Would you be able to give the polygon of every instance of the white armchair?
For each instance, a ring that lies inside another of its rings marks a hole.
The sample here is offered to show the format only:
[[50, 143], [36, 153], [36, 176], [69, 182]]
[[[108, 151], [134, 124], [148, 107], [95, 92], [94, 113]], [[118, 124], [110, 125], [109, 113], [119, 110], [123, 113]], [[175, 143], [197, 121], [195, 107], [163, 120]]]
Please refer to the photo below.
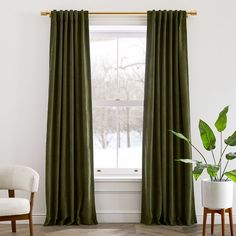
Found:
[[[0, 198], [0, 221], [11, 221], [12, 232], [16, 232], [16, 220], [29, 220], [30, 236], [33, 236], [32, 211], [33, 205], [34, 195], [38, 190], [39, 180], [39, 176], [37, 172], [32, 169], [28, 167], [15, 165], [0, 166], [0, 190], [8, 190], [9, 198]], [[22, 198], [15, 198], [15, 190], [22, 190], [31, 193], [30, 200]]]

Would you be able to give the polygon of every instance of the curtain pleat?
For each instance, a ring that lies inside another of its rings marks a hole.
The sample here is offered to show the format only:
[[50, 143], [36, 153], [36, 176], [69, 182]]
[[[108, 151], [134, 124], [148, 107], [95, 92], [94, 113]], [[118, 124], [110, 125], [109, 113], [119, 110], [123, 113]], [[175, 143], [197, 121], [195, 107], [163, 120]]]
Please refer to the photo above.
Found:
[[186, 11], [149, 11], [147, 22], [147, 40], [146, 63], [144, 106], [143, 147], [142, 206], [141, 222], [147, 224], [184, 225], [189, 225], [196, 222], [191, 165], [186, 165], [175, 162], [174, 159], [179, 158], [191, 158], [191, 150], [188, 144], [181, 142], [169, 132], [170, 129], [184, 134], [190, 138], [190, 116], [189, 95], [188, 72], [187, 50]]
[[45, 225], [97, 224], [95, 208], [93, 162], [92, 108], [91, 94], [90, 55], [89, 48], [88, 11], [52, 11], [51, 16], [50, 57], [50, 71], [49, 92], [48, 115], [47, 137], [46, 160], [46, 197], [47, 213]]

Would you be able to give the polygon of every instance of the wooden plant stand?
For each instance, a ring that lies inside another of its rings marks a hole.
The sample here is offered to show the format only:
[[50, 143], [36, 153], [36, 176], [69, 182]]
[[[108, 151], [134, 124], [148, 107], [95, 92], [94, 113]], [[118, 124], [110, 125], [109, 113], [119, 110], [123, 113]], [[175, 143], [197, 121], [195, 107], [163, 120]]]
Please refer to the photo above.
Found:
[[228, 213], [229, 213], [230, 227], [231, 236], [233, 236], [233, 223], [232, 208], [223, 209], [215, 210], [210, 209], [206, 208], [204, 208], [203, 225], [203, 230], [202, 235], [205, 236], [206, 231], [206, 227], [207, 215], [209, 212], [211, 215], [211, 234], [215, 233], [214, 232], [214, 223], [215, 213], [217, 213], [221, 215], [221, 222], [222, 232], [222, 236], [225, 236], [225, 212]]

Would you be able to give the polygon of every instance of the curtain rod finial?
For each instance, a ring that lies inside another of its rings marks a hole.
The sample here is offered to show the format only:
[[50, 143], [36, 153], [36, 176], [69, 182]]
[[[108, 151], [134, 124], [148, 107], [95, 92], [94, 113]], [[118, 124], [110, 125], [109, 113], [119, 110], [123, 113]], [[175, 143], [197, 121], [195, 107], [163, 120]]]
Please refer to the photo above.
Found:
[[191, 10], [186, 13], [191, 16], [196, 16], [197, 15], [197, 11], [195, 10]]
[[51, 14], [51, 12], [49, 11], [42, 11], [41, 14], [41, 16], [50, 16]]

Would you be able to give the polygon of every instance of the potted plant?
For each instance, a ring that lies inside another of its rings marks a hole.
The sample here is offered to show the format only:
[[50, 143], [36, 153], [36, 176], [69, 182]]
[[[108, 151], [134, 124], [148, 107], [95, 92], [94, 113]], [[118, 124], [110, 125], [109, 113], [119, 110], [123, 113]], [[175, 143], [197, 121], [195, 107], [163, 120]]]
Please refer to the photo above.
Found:
[[[171, 130], [174, 135], [183, 140], [193, 147], [195, 149], [202, 159], [202, 161], [195, 160], [189, 159], [177, 159], [177, 161], [194, 165], [193, 172], [194, 179], [197, 180], [205, 169], [209, 175], [209, 179], [204, 179], [201, 184], [202, 194], [202, 206], [211, 209], [219, 209], [228, 208], [232, 207], [233, 201], [233, 182], [236, 182], [236, 169], [227, 171], [228, 163], [236, 158], [236, 152], [225, 153], [229, 146], [236, 146], [236, 131], [224, 141], [225, 144], [223, 148], [223, 141], [222, 134], [225, 129], [227, 125], [227, 113], [229, 108], [227, 105], [219, 114], [217, 119], [215, 123], [215, 129], [219, 132], [220, 140], [220, 146], [219, 155], [217, 159], [214, 151], [216, 147], [216, 138], [214, 133], [208, 124], [202, 120], [199, 121], [199, 127], [200, 135], [204, 148], [209, 152], [212, 157], [211, 161], [204, 155], [199, 150], [191, 141], [190, 139], [186, 137], [182, 134]], [[226, 163], [223, 165], [224, 158], [226, 159]]]

